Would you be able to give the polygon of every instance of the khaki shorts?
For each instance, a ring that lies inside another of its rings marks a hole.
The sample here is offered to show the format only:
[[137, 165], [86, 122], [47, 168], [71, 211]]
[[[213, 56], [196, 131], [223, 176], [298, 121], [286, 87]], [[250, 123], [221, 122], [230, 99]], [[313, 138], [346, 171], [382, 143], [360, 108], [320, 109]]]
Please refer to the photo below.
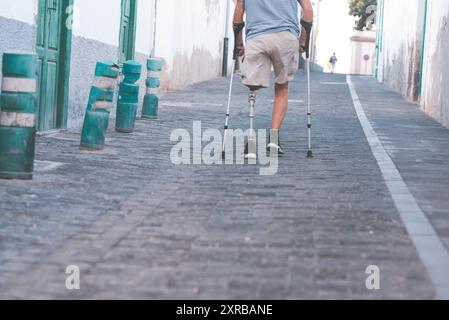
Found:
[[294, 76], [298, 69], [299, 61], [299, 40], [294, 34], [289, 31], [266, 34], [255, 37], [247, 41], [245, 49], [245, 54], [241, 68], [242, 82], [249, 87], [266, 88], [269, 86], [269, 80], [272, 66], [273, 66], [275, 77], [275, 83], [282, 84], [293, 80]]

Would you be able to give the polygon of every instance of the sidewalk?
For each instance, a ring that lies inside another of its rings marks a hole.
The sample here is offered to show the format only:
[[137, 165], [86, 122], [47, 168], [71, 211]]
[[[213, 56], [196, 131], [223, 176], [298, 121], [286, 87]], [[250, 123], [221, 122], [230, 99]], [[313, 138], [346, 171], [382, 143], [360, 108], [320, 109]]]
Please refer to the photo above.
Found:
[[[192, 130], [192, 121], [201, 119], [203, 128], [222, 128], [227, 94], [227, 79], [220, 79], [196, 85], [185, 90], [164, 96], [159, 122], [138, 121], [135, 134], [123, 135], [110, 131], [106, 151], [90, 153], [78, 150], [79, 132], [66, 131], [38, 137], [36, 178], [30, 182], [0, 181], [0, 298], [22, 298], [251, 299], [344, 298], [376, 299], [437, 298], [437, 292], [409, 236], [362, 129], [344, 75], [313, 74], [314, 135], [315, 159], [306, 159], [306, 125], [304, 99], [305, 85], [304, 76], [301, 72], [292, 86], [290, 109], [281, 138], [287, 153], [280, 161], [279, 173], [272, 177], [260, 177], [258, 165], [208, 166], [204, 165], [176, 166], [170, 162], [170, 133], [177, 128]], [[430, 220], [442, 242], [449, 250], [449, 131], [419, 111], [415, 106], [369, 78], [353, 78], [365, 112], [421, 208]], [[236, 84], [230, 127], [247, 129], [247, 89]], [[258, 94], [256, 128], [269, 128], [271, 114], [272, 89]], [[65, 267], [77, 264], [81, 270], [81, 291], [68, 291], [65, 287]], [[381, 291], [366, 290], [366, 268], [371, 265], [379, 266], [381, 273]]]

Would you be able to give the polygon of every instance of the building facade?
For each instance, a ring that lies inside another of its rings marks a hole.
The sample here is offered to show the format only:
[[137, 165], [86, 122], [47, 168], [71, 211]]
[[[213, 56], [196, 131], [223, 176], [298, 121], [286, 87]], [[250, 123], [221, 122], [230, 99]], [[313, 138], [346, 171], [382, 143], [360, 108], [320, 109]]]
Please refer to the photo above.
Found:
[[[180, 1], [176, 0], [0, 0], [0, 63], [2, 53], [6, 51], [21, 50], [37, 52], [40, 64], [38, 77], [39, 85], [39, 103], [38, 126], [40, 130], [79, 126], [83, 118], [96, 61], [106, 59], [121, 62], [130, 59], [135, 59], [144, 64], [150, 55], [161, 57], [165, 62], [164, 72], [161, 77], [163, 90], [173, 90], [180, 89], [195, 82], [203, 81], [220, 75], [223, 57], [223, 41], [226, 30], [226, 12], [227, 0]], [[143, 75], [141, 85], [145, 87]]]
[[445, 125], [449, 127], [449, 94], [447, 89], [449, 85], [449, 64], [447, 60], [449, 56], [449, 0], [379, 0], [378, 7], [378, 17], [377, 21], [378, 29], [376, 49], [375, 77], [380, 81], [384, 82], [410, 99], [418, 102], [424, 111]]
[[376, 35], [375, 31], [368, 30], [366, 31], [360, 31], [354, 30], [353, 34], [351, 38], [351, 61], [350, 74], [359, 75], [372, 75], [374, 70], [375, 45], [376, 39]]

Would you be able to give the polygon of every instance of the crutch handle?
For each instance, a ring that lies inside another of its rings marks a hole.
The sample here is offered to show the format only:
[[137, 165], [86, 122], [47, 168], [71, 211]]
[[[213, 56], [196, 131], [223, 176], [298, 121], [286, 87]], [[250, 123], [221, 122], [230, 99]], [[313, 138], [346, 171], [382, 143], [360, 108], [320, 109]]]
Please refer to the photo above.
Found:
[[234, 42], [233, 59], [235, 62], [238, 58], [240, 53], [239, 51], [238, 44], [240, 36], [240, 34], [243, 30], [245, 26], [245, 22], [241, 22], [237, 23], [234, 23], [233, 25], [234, 37]]
[[306, 42], [304, 46], [302, 47], [304, 51], [306, 54], [306, 58], [309, 59], [310, 57], [310, 49], [311, 35], [313, 27], [313, 22], [308, 22], [302, 19], [301, 20], [301, 26], [305, 29], [306, 33]]

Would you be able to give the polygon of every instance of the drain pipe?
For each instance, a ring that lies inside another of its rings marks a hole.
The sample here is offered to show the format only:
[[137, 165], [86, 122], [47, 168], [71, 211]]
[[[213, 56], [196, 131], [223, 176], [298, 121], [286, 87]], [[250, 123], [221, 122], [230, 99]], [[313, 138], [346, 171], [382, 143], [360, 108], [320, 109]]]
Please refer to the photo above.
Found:
[[223, 77], [227, 77], [228, 69], [228, 65], [229, 45], [229, 26], [230, 18], [231, 4], [229, 3], [233, 0], [227, 0], [226, 11], [225, 35], [225, 37], [223, 43], [223, 57], [222, 62], [223, 60], [222, 71], [222, 75]]
[[159, 0], [154, 0], [153, 24], [152, 29], [152, 40], [150, 57], [155, 57], [156, 38], [157, 26], [157, 1]]
[[378, 81], [379, 66], [380, 48], [381, 39], [382, 31], [382, 18], [383, 20], [382, 14], [383, 0], [381, 0], [378, 4], [377, 16], [376, 21], [376, 49], [375, 56], [376, 54], [375, 60], [376, 58], [375, 65], [374, 74], [374, 78]]
[[424, 0], [424, 17], [422, 35], [421, 59], [420, 63], [419, 72], [418, 93], [418, 97], [422, 97], [423, 83], [424, 78], [423, 80], [424, 75], [423, 75], [425, 60], [426, 47], [427, 35], [427, 30], [428, 4], [428, 0]]

